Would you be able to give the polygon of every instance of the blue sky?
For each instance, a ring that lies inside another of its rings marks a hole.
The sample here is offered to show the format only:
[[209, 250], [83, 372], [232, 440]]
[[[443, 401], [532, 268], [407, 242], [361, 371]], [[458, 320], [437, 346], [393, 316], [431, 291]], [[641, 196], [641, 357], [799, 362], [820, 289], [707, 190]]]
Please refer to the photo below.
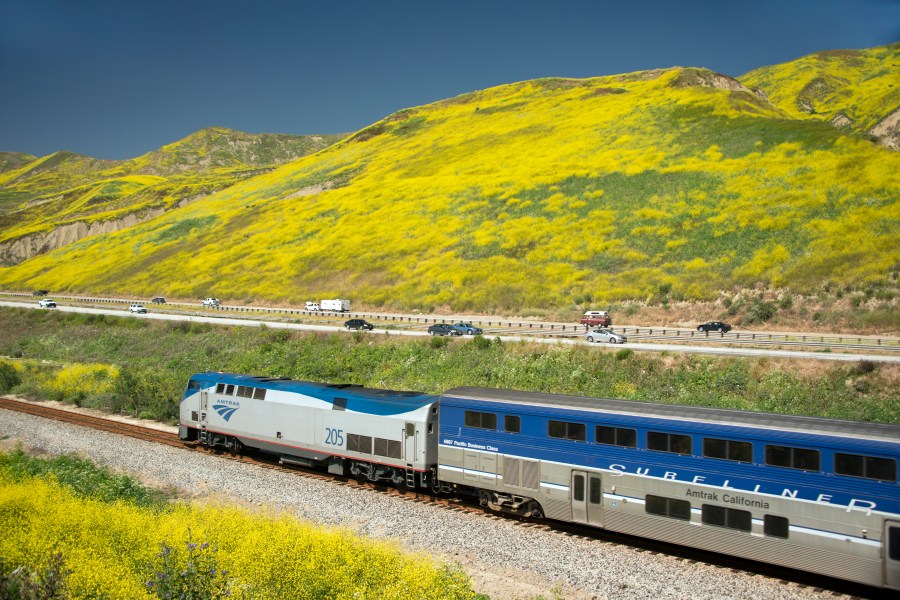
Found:
[[732, 76], [825, 49], [870, 47], [900, 41], [900, 0], [631, 0], [408, 1], [404, 0], [215, 0], [0, 0], [0, 150], [43, 155], [65, 149], [100, 158], [130, 159], [214, 124], [244, 131], [301, 134], [353, 132], [400, 109], [502, 84], [542, 77], [589, 77], [680, 65], [706, 67]]

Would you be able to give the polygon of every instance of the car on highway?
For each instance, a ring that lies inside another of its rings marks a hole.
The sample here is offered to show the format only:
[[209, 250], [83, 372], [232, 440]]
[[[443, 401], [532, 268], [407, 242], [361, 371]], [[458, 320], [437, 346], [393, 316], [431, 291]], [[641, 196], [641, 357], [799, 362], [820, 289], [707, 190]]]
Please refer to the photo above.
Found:
[[155, 297], [150, 301], [154, 304], [165, 304], [167, 300], [163, 297]]
[[483, 329], [475, 326], [470, 323], [462, 322], [458, 322], [451, 325], [454, 328], [458, 330], [465, 335], [479, 335], [483, 334]]
[[348, 319], [344, 324], [345, 328], [349, 330], [351, 329], [358, 330], [370, 330], [374, 329], [374, 325], [370, 323], [363, 319]]
[[596, 328], [585, 334], [584, 337], [589, 343], [600, 342], [617, 343], [621, 344], [627, 342], [627, 337], [621, 334], [616, 333], [609, 329], [603, 328]]
[[201, 304], [205, 307], [217, 307], [221, 305], [219, 299], [210, 297], [203, 300]]
[[427, 330], [430, 335], [435, 336], [459, 336], [463, 335], [459, 329], [449, 324], [442, 323], [431, 325]]
[[696, 331], [707, 332], [713, 331], [717, 332], [726, 333], [732, 329], [730, 325], [720, 321], [709, 321], [698, 326]]
[[37, 290], [33, 291], [32, 295], [35, 296], [44, 296], [48, 295], [49, 291], [44, 289], [39, 289], [41, 290]]
[[49, 299], [43, 299], [39, 301], [39, 306], [43, 308], [56, 308], [57, 306], [56, 302], [54, 300], [47, 298]]
[[146, 314], [147, 310], [142, 304], [138, 303], [132, 303], [129, 309], [131, 313], [138, 314]]

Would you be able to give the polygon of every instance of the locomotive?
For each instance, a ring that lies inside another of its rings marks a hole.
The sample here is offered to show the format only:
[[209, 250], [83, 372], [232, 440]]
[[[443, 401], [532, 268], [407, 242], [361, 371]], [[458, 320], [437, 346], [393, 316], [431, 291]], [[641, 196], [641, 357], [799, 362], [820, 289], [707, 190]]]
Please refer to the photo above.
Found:
[[495, 511], [578, 523], [882, 587], [900, 590], [900, 488], [897, 465], [900, 455], [900, 426], [708, 408], [473, 387], [455, 388], [436, 395], [213, 372], [192, 375], [180, 404], [180, 439], [237, 452], [246, 447], [273, 453], [285, 463], [316, 467], [363, 481], [390, 483], [395, 486], [470, 495]]

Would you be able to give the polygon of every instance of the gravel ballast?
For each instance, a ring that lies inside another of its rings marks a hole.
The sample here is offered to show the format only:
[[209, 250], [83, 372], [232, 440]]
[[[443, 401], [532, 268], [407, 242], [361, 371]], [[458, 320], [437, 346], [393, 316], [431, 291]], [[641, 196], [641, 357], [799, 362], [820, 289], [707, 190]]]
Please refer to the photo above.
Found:
[[24, 447], [53, 454], [75, 453], [113, 469], [133, 474], [146, 484], [157, 487], [174, 486], [190, 497], [218, 498], [245, 505], [270, 506], [318, 524], [345, 527], [366, 536], [395, 539], [411, 550], [425, 551], [447, 562], [460, 562], [472, 578], [476, 590], [496, 600], [544, 597], [654, 600], [665, 598], [719, 599], [770, 598], [775, 599], [834, 598], [833, 593], [664, 555], [655, 555], [614, 543], [572, 537], [538, 528], [527, 528], [510, 521], [448, 510], [378, 493], [371, 490], [265, 469], [219, 457], [151, 443], [0, 409], [0, 430], [6, 451], [20, 441]]

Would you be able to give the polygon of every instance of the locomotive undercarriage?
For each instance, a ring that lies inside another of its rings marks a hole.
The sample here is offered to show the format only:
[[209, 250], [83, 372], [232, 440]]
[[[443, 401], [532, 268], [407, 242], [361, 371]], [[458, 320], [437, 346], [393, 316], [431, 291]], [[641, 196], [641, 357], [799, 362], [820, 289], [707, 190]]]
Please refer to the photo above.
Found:
[[401, 490], [411, 489], [427, 486], [426, 476], [411, 469], [403, 469], [390, 466], [352, 460], [348, 471], [361, 483], [366, 482], [383, 482], [392, 484]]
[[495, 511], [519, 516], [539, 518], [543, 518], [543, 511], [539, 503], [533, 498], [502, 493], [484, 489], [478, 491], [479, 503], [482, 507], [487, 507]]

